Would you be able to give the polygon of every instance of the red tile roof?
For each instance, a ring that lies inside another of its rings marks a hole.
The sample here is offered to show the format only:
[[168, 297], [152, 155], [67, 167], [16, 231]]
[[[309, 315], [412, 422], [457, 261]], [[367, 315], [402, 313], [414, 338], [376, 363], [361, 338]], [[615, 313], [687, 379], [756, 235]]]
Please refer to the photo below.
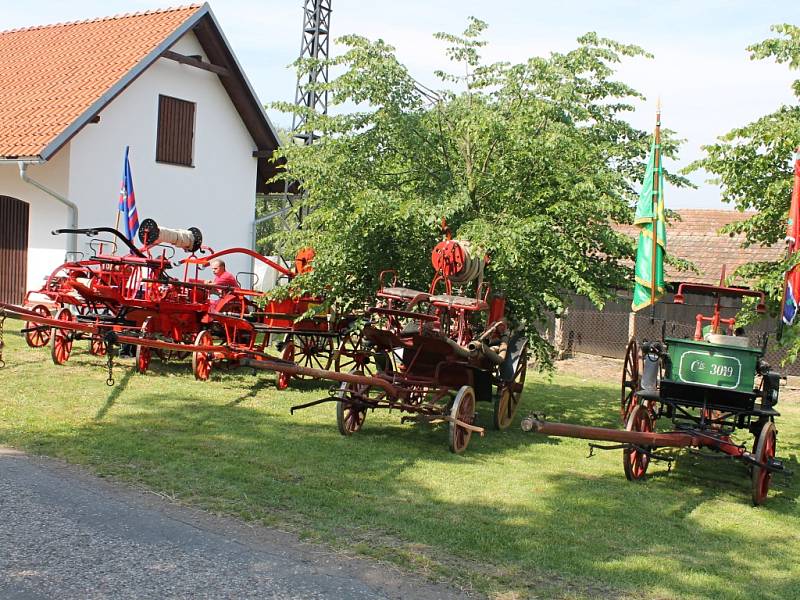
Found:
[[[700, 274], [686, 271], [682, 272], [667, 266], [666, 277], [668, 281], [718, 284], [723, 264], [729, 276], [736, 267], [749, 262], [772, 261], [780, 260], [785, 250], [782, 244], [769, 247], [753, 246], [741, 248], [742, 236], [718, 235], [719, 229], [733, 222], [745, 220], [756, 213], [724, 210], [707, 210], [684, 209], [675, 211], [681, 216], [681, 221], [674, 220], [667, 228], [667, 253], [692, 262], [699, 268]], [[629, 225], [620, 227], [620, 230], [638, 238], [638, 231], [636, 227]], [[740, 280], [737, 284], [741, 285], [745, 283]]]
[[0, 32], [0, 157], [12, 158], [41, 156], [54, 142], [72, 126], [80, 126], [79, 120], [93, 106], [98, 110], [104, 106], [103, 98], [130, 74], [132, 70], [174, 33], [199, 9], [200, 5], [159, 10]]

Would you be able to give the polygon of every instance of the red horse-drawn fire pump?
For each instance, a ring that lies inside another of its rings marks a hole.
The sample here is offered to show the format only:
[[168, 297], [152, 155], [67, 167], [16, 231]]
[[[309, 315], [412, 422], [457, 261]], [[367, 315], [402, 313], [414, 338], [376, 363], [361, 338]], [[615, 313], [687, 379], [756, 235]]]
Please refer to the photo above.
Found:
[[[82, 229], [56, 230], [54, 234], [82, 234], [92, 237], [89, 246], [95, 253], [90, 259], [67, 262], [55, 269], [41, 289], [27, 294], [24, 306], [0, 305], [3, 315], [28, 321], [23, 331], [30, 346], [50, 345], [52, 358], [56, 364], [63, 364], [69, 359], [75, 339], [90, 339], [90, 352], [104, 354], [108, 345], [127, 344], [136, 348], [136, 368], [143, 373], [147, 370], [153, 351], [163, 358], [186, 357], [199, 331], [205, 327], [204, 319], [214, 301], [213, 294], [223, 295], [232, 288], [212, 284], [199, 279], [200, 266], [194, 259], [198, 251], [209, 251], [202, 244], [202, 233], [195, 228], [180, 230], [161, 228], [151, 219], [145, 219], [138, 231], [142, 247], [138, 248], [116, 229], [103, 227]], [[189, 257], [179, 262], [172, 261], [177, 248], [189, 253]], [[182, 279], [171, 276], [168, 270], [183, 266]], [[128, 254], [116, 254], [117, 241], [127, 246]], [[99, 234], [109, 234], [117, 239], [98, 239]]]
[[[523, 332], [511, 330], [505, 317], [505, 299], [500, 295], [493, 296], [483, 277], [484, 259], [466, 242], [448, 239], [438, 244], [431, 255], [436, 273], [428, 291], [421, 291], [398, 286], [394, 272], [383, 272], [375, 305], [367, 310], [370, 321], [355, 339], [350, 338], [348, 352], [340, 357], [340, 367], [347, 360], [355, 380], [344, 380], [333, 396], [297, 406], [293, 410], [331, 401], [336, 403], [338, 428], [344, 436], [360, 431], [369, 409], [395, 409], [409, 414], [403, 420], [449, 423], [449, 447], [456, 454], [464, 451], [473, 433], [483, 434], [484, 430], [475, 424], [476, 401], [494, 402], [494, 424], [500, 430], [509, 426], [519, 404], [527, 366], [527, 340]], [[366, 365], [372, 365], [372, 375], [365, 375]], [[474, 294], [463, 295], [473, 285]]]
[[[214, 352], [193, 352], [193, 372], [198, 381], [208, 379], [214, 365], [238, 366], [240, 360], [256, 353], [265, 354], [273, 343], [286, 363], [293, 363], [309, 369], [328, 370], [332, 364], [334, 351], [341, 337], [355, 318], [351, 315], [337, 316], [322, 310], [323, 300], [311, 294], [277, 297], [273, 294], [244, 289], [234, 289], [211, 308], [206, 320], [209, 326], [198, 334], [194, 345], [206, 347], [215, 346]], [[314, 253], [309, 249], [300, 250], [292, 270], [245, 249], [238, 248], [221, 252], [194, 260], [203, 264], [231, 253], [246, 253], [267, 264], [288, 280], [311, 269]], [[292, 377], [304, 379], [309, 377], [300, 372], [292, 374], [278, 371], [276, 385], [280, 389], [286, 389]]]
[[[161, 228], [151, 219], [145, 219], [138, 231], [142, 247], [138, 248], [116, 229], [102, 227], [96, 228], [56, 230], [54, 234], [81, 234], [91, 236], [90, 247], [95, 253], [91, 258], [66, 263], [54, 270], [41, 289], [28, 294], [24, 303], [31, 311], [44, 317], [54, 316], [59, 325], [54, 327], [29, 321], [24, 330], [29, 345], [38, 346], [50, 343], [53, 362], [63, 364], [69, 359], [74, 340], [89, 338], [91, 352], [99, 355], [105, 353], [104, 334], [110, 330], [155, 340], [167, 340], [178, 344], [191, 342], [201, 327], [201, 320], [209, 305], [209, 292], [216, 289], [198, 278], [198, 272], [191, 273], [187, 263], [181, 280], [168, 274], [177, 248], [192, 254], [202, 248], [202, 234], [198, 229], [176, 230]], [[147, 346], [137, 346], [137, 369], [144, 373], [149, 365], [152, 349]], [[186, 355], [178, 350], [155, 349], [162, 357]], [[127, 246], [128, 254], [116, 254], [118, 241]], [[117, 239], [98, 239], [99, 234], [110, 234]]]

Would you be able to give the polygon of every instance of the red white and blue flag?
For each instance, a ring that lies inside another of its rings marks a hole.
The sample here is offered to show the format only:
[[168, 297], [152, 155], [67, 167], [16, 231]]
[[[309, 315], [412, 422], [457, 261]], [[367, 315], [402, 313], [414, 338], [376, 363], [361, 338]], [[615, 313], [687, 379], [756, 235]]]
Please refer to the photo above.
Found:
[[[788, 256], [792, 256], [800, 250], [800, 147], [795, 150], [794, 161], [794, 179], [792, 196], [788, 220], [786, 239]], [[786, 273], [782, 313], [783, 324], [792, 325], [798, 313], [798, 301], [800, 301], [800, 265], [795, 265]]]
[[126, 146], [125, 153], [122, 181], [119, 198], [119, 209], [124, 226], [124, 233], [129, 240], [133, 241], [139, 228], [139, 224], [135, 201], [135, 196], [129, 159], [129, 147]]

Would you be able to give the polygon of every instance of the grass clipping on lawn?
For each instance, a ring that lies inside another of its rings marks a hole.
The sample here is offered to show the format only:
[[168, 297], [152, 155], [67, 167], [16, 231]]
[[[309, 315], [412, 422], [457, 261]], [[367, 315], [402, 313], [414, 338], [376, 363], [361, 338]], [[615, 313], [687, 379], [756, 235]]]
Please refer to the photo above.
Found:
[[[0, 371], [0, 443], [86, 465], [96, 473], [139, 485], [180, 502], [293, 531], [298, 535], [383, 560], [433, 579], [443, 579], [496, 598], [733, 598], [800, 598], [800, 481], [776, 476], [765, 507], [751, 508], [748, 467], [729, 460], [707, 460], [682, 451], [668, 473], [666, 463], [653, 463], [646, 482], [634, 484], [625, 481], [620, 450], [597, 453], [589, 459], [586, 441], [526, 435], [519, 428], [520, 417], [534, 410], [553, 420], [618, 428], [619, 384], [559, 375], [552, 380], [529, 373], [522, 406], [512, 427], [503, 433], [491, 430], [491, 405], [479, 403], [479, 423], [488, 428], [485, 438], [474, 436], [464, 456], [448, 452], [446, 427], [400, 423], [400, 413], [370, 412], [362, 431], [346, 439], [337, 432], [333, 402], [289, 415], [290, 405], [326, 396], [329, 383], [293, 381], [290, 390], [276, 391], [271, 373], [217, 369], [209, 382], [194, 381], [188, 361], [163, 364], [154, 358], [147, 376], [134, 374], [132, 359], [118, 359], [113, 389], [106, 386], [105, 358], [92, 357], [80, 341], [65, 367], [51, 364], [48, 349], [28, 349], [20, 335], [6, 328], [5, 368]], [[795, 401], [780, 402], [778, 453], [789, 469], [797, 470], [800, 429], [800, 408]], [[751, 436], [738, 440], [752, 446]]]

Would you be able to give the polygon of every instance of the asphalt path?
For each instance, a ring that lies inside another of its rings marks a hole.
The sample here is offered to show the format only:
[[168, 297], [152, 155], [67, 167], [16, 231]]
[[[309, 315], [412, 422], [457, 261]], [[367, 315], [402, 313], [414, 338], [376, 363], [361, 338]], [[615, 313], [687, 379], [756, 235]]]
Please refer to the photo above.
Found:
[[342, 555], [315, 544], [302, 543], [292, 534], [216, 516], [172, 503], [164, 498], [93, 476], [80, 469], [56, 460], [31, 456], [0, 446], [0, 596], [3, 600], [165, 598], [306, 599], [325, 598], [348, 599], [375, 599], [418, 598], [423, 600], [465, 598], [465, 594], [448, 586], [424, 582], [388, 566]]

